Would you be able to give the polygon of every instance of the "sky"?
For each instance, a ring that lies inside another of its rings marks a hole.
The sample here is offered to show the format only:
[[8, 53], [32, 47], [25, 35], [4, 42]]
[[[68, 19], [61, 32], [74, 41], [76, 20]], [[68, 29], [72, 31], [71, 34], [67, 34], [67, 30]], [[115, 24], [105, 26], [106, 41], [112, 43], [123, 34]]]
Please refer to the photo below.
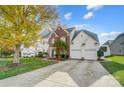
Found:
[[59, 14], [59, 19], [61, 23], [62, 24], [67, 26], [68, 27], [76, 27], [78, 29], [86, 29], [97, 34], [99, 38], [101, 44], [103, 44], [105, 41], [115, 39], [119, 34], [124, 32], [124, 6], [114, 5], [112, 6], [105, 5], [107, 6], [99, 5], [59, 5], [61, 6], [57, 6], [57, 7]]

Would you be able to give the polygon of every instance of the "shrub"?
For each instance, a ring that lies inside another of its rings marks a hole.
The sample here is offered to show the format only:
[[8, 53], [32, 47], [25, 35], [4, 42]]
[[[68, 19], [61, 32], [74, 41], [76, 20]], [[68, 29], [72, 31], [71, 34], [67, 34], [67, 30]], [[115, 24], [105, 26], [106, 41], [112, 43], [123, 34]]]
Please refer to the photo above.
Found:
[[49, 53], [45, 52], [42, 54], [49, 55], [47, 54]]
[[61, 58], [65, 58], [65, 54], [63, 54], [62, 53]]
[[38, 57], [43, 57], [43, 53], [41, 52], [39, 52], [37, 56]]
[[55, 54], [56, 57], [58, 57], [58, 54]]
[[100, 60], [103, 55], [104, 57], [104, 52], [102, 50], [98, 50], [97, 52], [98, 60]]
[[66, 55], [67, 60], [69, 57], [69, 55]]
[[1, 50], [0, 53], [0, 57], [12, 57], [13, 53], [13, 51], [11, 50]]

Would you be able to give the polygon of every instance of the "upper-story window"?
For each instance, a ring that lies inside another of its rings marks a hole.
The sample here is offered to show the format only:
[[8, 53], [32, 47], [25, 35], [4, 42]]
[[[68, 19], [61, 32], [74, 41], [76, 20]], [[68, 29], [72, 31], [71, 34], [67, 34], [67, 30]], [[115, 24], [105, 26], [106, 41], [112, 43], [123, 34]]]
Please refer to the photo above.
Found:
[[98, 43], [96, 42], [93, 44], [98, 45]]
[[52, 44], [54, 44], [55, 40], [56, 39], [52, 39]]

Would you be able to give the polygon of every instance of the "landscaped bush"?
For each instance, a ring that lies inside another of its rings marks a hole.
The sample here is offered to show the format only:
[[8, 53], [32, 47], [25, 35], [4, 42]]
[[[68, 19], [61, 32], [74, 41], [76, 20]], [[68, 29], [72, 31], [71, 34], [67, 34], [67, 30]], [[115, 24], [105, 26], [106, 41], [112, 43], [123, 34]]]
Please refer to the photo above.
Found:
[[104, 52], [102, 50], [98, 50], [97, 52], [98, 60], [102, 59], [100, 58], [104, 56]]
[[66, 55], [67, 60], [69, 57], [69, 55]]
[[42, 54], [49, 55], [47, 54], [49, 53], [45, 52]]
[[58, 57], [58, 54], [55, 54], [56, 58]]
[[4, 57], [2, 58], [6, 57], [4, 58], [9, 57], [14, 57], [12, 56], [14, 52], [11, 50], [1, 50], [0, 53], [0, 57]]
[[65, 54], [63, 54], [62, 53], [61, 58], [65, 58]]
[[37, 56], [38, 57], [43, 57], [43, 53], [41, 52], [39, 52]]

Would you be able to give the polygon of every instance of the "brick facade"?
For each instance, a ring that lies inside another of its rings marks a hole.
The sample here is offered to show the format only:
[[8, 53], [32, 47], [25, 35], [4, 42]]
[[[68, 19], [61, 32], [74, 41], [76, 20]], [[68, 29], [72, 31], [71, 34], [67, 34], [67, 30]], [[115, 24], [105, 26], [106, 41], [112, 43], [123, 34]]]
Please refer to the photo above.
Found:
[[[58, 26], [58, 28], [54, 31], [56, 32], [52, 33], [48, 41], [49, 45], [49, 47], [52, 47], [53, 43], [52, 42], [54, 38], [54, 41], [62, 38], [65, 38], [65, 42], [69, 45], [70, 45], [70, 39], [69, 32], [65, 31], [62, 27]], [[70, 51], [70, 46], [69, 47], [68, 54], [69, 56], [70, 52], [69, 49]]]

